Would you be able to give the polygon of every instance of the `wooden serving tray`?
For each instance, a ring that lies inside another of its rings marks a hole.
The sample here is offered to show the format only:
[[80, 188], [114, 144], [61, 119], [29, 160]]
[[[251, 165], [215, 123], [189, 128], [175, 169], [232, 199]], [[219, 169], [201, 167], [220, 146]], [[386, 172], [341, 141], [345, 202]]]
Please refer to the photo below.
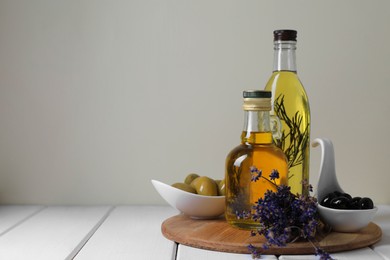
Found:
[[[223, 218], [208, 220], [198, 220], [192, 219], [182, 214], [167, 219], [163, 222], [161, 227], [163, 235], [168, 239], [178, 243], [193, 247], [210, 250], [237, 253], [249, 253], [247, 246], [251, 244], [257, 247], [261, 248], [262, 244], [266, 241], [264, 237], [260, 236], [250, 237], [250, 231], [233, 228]], [[347, 233], [331, 232], [325, 235], [319, 236], [316, 239], [319, 247], [330, 253], [344, 251], [366, 247], [378, 242], [381, 238], [382, 234], [380, 227], [371, 222], [367, 227], [356, 233]], [[272, 247], [263, 252], [267, 254], [273, 254], [277, 255], [284, 254], [314, 254], [315, 250], [310, 242], [303, 241], [288, 244], [286, 247]]]

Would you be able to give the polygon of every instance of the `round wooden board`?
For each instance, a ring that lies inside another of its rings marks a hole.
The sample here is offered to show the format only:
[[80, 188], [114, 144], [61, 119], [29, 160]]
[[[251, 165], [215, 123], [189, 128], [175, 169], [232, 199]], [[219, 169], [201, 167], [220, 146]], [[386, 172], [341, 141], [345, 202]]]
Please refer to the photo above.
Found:
[[[170, 218], [164, 221], [161, 228], [164, 236], [168, 239], [178, 243], [193, 247], [210, 250], [237, 253], [243, 253], [248, 254], [247, 245], [251, 244], [260, 248], [265, 241], [265, 238], [260, 236], [250, 237], [250, 231], [237, 229], [232, 227], [226, 222], [224, 218], [209, 220], [194, 220], [182, 214]], [[332, 232], [317, 238], [318, 246], [330, 253], [351, 250], [369, 246], [379, 241], [382, 235], [380, 227], [371, 222], [367, 227], [356, 233], [346, 233]], [[284, 254], [314, 254], [314, 249], [311, 243], [302, 241], [288, 244], [286, 247], [272, 247], [266, 250], [266, 254], [273, 254], [277, 255]]]

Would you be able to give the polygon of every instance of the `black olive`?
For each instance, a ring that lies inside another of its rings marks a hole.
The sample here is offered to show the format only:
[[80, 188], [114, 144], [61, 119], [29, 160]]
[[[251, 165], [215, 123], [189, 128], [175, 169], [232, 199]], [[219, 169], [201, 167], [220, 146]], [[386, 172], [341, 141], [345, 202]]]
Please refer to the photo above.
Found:
[[351, 199], [349, 205], [349, 207], [347, 208], [352, 209], [359, 209], [360, 206], [359, 205], [360, 199], [361, 201], [361, 197], [355, 197]]
[[358, 209], [371, 209], [375, 206], [374, 205], [373, 201], [369, 198], [365, 197], [364, 198], [358, 197], [352, 197], [350, 194], [338, 191], [335, 191], [328, 194], [321, 200], [320, 205], [331, 208], [338, 209], [349, 209], [353, 210]]
[[350, 194], [346, 193], [342, 193], [342, 195], [341, 196], [347, 197], [350, 201], [352, 198], [352, 196]]
[[331, 200], [330, 205], [331, 208], [338, 209], [347, 209], [350, 200], [348, 198], [341, 196], [340, 196]]
[[331, 200], [335, 198], [337, 196], [333, 193], [330, 193], [328, 194], [324, 197], [320, 203], [322, 206], [326, 207], [330, 207], [330, 204]]
[[374, 203], [373, 205], [373, 201], [369, 198], [366, 197], [362, 198], [359, 202], [359, 208], [362, 209], [373, 209]]

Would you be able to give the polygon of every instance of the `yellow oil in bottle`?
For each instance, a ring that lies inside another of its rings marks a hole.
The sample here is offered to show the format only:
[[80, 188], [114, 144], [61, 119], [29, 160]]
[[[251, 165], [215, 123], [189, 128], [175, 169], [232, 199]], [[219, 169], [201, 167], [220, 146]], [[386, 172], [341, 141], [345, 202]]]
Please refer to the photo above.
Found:
[[288, 169], [285, 155], [282, 150], [275, 146], [272, 141], [272, 132], [249, 132], [243, 131], [241, 137], [242, 142], [228, 154], [226, 161], [226, 174], [225, 178], [226, 184], [226, 211], [225, 216], [228, 223], [236, 227], [244, 229], [254, 229], [259, 227], [260, 223], [252, 220], [251, 215], [253, 211], [253, 207], [258, 199], [263, 197], [264, 193], [268, 190], [276, 191], [276, 186], [269, 181], [262, 178], [255, 182], [251, 181], [251, 167], [253, 166], [262, 171], [263, 176], [269, 178], [270, 173], [275, 169], [278, 170], [280, 178], [275, 180], [277, 184], [287, 184], [287, 177]]
[[310, 112], [308, 98], [306, 93], [295, 71], [274, 71], [264, 90], [272, 91], [272, 102], [273, 106], [270, 114], [278, 116], [282, 124], [282, 138], [276, 141], [276, 145], [283, 150], [288, 160], [289, 171], [288, 178], [288, 184], [291, 188], [292, 193], [308, 194], [308, 190], [302, 186], [302, 180], [309, 181], [309, 172], [310, 118]]

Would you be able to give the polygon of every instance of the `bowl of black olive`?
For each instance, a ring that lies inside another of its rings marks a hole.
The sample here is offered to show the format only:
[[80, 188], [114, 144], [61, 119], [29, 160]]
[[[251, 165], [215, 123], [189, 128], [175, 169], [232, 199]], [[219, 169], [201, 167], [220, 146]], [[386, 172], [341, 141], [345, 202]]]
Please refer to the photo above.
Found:
[[327, 224], [331, 227], [333, 231], [342, 232], [357, 232], [367, 226], [372, 220], [378, 209], [370, 198], [366, 197], [353, 197], [347, 193], [338, 191], [334, 191], [319, 199], [318, 209], [320, 216], [326, 224]]

